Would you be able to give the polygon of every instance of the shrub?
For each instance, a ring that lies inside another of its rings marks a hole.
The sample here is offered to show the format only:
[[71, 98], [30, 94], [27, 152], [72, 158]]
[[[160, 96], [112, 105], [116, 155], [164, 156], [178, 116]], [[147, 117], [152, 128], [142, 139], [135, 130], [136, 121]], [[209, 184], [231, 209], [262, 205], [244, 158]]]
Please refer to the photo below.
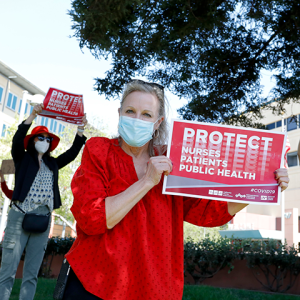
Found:
[[197, 241], [191, 239], [187, 239], [184, 246], [184, 254], [185, 270], [189, 272], [197, 283], [204, 281], [206, 278], [210, 278], [214, 276], [217, 272], [226, 266], [230, 267], [229, 268], [229, 274], [233, 269], [234, 267], [232, 263], [237, 256], [237, 245], [233, 243], [231, 239], [218, 237], [212, 240], [209, 236], [204, 239]]
[[208, 237], [199, 241], [195, 241], [188, 239], [185, 243], [184, 249], [185, 271], [188, 271], [194, 279], [196, 284], [214, 276], [219, 271], [225, 267], [229, 267], [229, 273], [234, 269], [234, 259], [246, 259], [248, 268], [251, 268], [255, 277], [261, 285], [270, 291], [283, 293], [290, 289], [294, 284], [300, 272], [300, 262], [299, 253], [297, 249], [283, 245], [280, 242], [272, 240], [257, 241], [245, 240], [240, 241], [227, 238], [219, 238], [211, 239]]
[[[248, 267], [251, 268], [255, 277], [264, 287], [273, 292], [285, 292], [293, 286], [300, 271], [300, 259], [298, 255], [299, 252], [293, 247], [289, 247], [273, 240], [268, 240], [266, 241], [252, 241], [245, 252], [245, 258], [246, 258]], [[265, 284], [262, 280], [263, 275], [265, 278]]]
[[44, 257], [43, 262], [39, 271], [39, 277], [51, 278], [51, 267], [54, 255], [65, 255], [70, 249], [75, 239], [76, 238], [68, 237], [63, 238], [59, 237], [53, 237], [48, 239], [48, 242]]

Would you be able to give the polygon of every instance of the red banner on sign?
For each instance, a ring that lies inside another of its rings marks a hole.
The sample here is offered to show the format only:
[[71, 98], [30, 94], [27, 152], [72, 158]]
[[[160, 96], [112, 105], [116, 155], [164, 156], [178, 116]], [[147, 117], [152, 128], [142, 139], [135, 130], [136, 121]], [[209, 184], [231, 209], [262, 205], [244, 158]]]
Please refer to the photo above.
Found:
[[234, 202], [268, 204], [279, 204], [278, 185], [273, 172], [280, 167], [283, 156], [286, 136], [284, 133], [220, 125], [174, 120], [172, 124], [172, 132], [168, 147], [168, 156], [173, 164], [173, 169], [170, 175], [165, 177], [163, 193], [174, 194], [220, 200], [228, 200]]
[[82, 118], [84, 114], [83, 95], [74, 94], [53, 88], [49, 88], [47, 93], [43, 102], [44, 108], [40, 114], [42, 116], [55, 119], [69, 123], [79, 125], [83, 125]]

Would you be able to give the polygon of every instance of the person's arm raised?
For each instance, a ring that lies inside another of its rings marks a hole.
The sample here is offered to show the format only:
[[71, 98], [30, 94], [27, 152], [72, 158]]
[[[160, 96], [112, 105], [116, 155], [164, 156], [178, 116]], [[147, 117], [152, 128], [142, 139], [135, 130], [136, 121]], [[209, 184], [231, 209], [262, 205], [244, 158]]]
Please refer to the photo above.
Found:
[[75, 138], [71, 147], [66, 151], [60, 155], [56, 158], [55, 159], [59, 169], [60, 169], [67, 165], [74, 160], [75, 160], [79, 153], [87, 138], [83, 135], [84, 129], [88, 122], [86, 118], [86, 114], [85, 114], [82, 120], [83, 124], [83, 126], [78, 126], [77, 132], [75, 136]]
[[44, 104], [37, 104], [39, 105], [35, 105], [31, 113], [28, 118], [24, 121], [24, 124], [28, 125], [31, 124], [36, 117], [37, 115], [41, 113], [44, 106], [42, 105]]
[[86, 114], [85, 113], [82, 119], [83, 126], [82, 124], [82, 126], [78, 126], [77, 130], [77, 134], [81, 137], [83, 136], [83, 134], [85, 127], [86, 126], [88, 122], [86, 118]]
[[172, 164], [169, 158], [162, 156], [158, 156], [154, 157], [151, 157], [147, 166], [146, 174], [138, 181], [121, 193], [117, 195], [111, 197], [107, 197], [105, 200], [106, 220], [108, 229], [111, 229], [123, 219], [127, 214], [145, 195], [148, 191], [160, 182], [162, 174], [168, 175], [172, 170]]
[[28, 118], [18, 126], [18, 129], [14, 135], [12, 142], [12, 147], [11, 152], [13, 159], [15, 163], [21, 160], [22, 160], [23, 157], [25, 153], [24, 143], [24, 139], [29, 129], [32, 122], [36, 117], [36, 115], [42, 111], [42, 109], [43, 105], [41, 104], [39, 105], [35, 105], [32, 112]]

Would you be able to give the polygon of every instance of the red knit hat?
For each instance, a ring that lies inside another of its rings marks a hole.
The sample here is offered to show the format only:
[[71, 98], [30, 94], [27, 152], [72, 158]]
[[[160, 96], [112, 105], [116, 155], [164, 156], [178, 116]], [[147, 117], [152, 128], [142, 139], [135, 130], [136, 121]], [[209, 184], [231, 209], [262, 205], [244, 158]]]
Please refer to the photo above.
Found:
[[36, 136], [42, 133], [46, 133], [51, 137], [54, 139], [51, 142], [50, 152], [52, 151], [58, 146], [60, 139], [59, 137], [49, 132], [48, 128], [45, 126], [36, 126], [36, 127], [32, 129], [31, 134], [27, 135], [24, 140], [24, 145], [25, 149], [27, 149], [28, 143], [30, 138], [34, 136]]

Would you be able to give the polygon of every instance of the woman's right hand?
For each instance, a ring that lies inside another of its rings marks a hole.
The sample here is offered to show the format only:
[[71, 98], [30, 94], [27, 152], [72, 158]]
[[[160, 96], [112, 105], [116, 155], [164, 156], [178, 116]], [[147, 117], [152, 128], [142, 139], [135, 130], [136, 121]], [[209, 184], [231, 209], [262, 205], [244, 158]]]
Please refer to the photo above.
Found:
[[36, 117], [36, 115], [41, 113], [44, 107], [44, 105], [42, 104], [38, 104], [36, 105], [35, 105], [32, 111], [31, 115], [35, 117]]
[[42, 104], [38, 104], [34, 106], [32, 111], [28, 118], [25, 120], [24, 124], [28, 124], [27, 125], [31, 124], [34, 119], [35, 119], [37, 115], [41, 113], [44, 107], [44, 105]]
[[146, 181], [150, 183], [154, 186], [158, 184], [160, 182], [162, 174], [166, 175], [167, 176], [171, 173], [172, 169], [172, 163], [170, 159], [165, 156], [154, 156], [156, 157], [151, 157], [148, 163], [146, 172], [145, 177], [144, 177]]

